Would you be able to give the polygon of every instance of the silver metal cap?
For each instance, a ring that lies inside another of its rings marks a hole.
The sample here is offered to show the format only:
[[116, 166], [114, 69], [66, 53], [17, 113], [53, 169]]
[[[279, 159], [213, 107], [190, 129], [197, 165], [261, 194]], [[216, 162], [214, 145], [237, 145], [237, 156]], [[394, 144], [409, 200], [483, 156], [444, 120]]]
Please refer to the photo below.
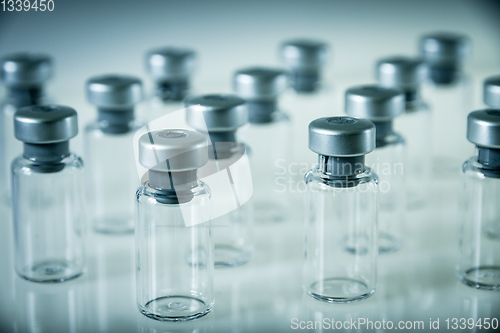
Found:
[[147, 55], [147, 67], [148, 71], [156, 80], [173, 79], [184, 79], [190, 76], [195, 69], [196, 61], [196, 52], [190, 49], [177, 47], [164, 47], [152, 50]]
[[495, 108], [500, 108], [500, 74], [499, 76], [490, 77], [486, 79], [484, 83], [483, 96], [484, 103], [489, 106]]
[[243, 99], [235, 95], [227, 94], [208, 94], [206, 95], [194, 96], [186, 99], [185, 104], [187, 108], [186, 113], [186, 120], [188, 125], [199, 131], [233, 131], [242, 126], [247, 122], [248, 116], [247, 108]]
[[426, 74], [426, 68], [423, 60], [416, 58], [398, 56], [381, 59], [377, 62], [376, 69], [376, 76], [380, 85], [388, 87], [397, 87], [403, 89], [416, 89], [424, 81]]
[[280, 48], [280, 55], [283, 62], [288, 68], [305, 70], [310, 69], [314, 69], [316, 70], [324, 65], [328, 55], [328, 45], [325, 43], [320, 41], [309, 39], [293, 39], [295, 40], [290, 40], [283, 43]]
[[286, 72], [280, 69], [264, 67], [250, 67], [236, 71], [233, 77], [233, 89], [241, 98], [248, 100], [273, 100], [280, 94], [286, 90], [288, 86]]
[[349, 88], [345, 94], [345, 111], [348, 115], [359, 118], [364, 118], [376, 121], [384, 121], [389, 120], [403, 113], [405, 109], [405, 97], [402, 90], [395, 88], [389, 88], [376, 85], [365, 85]]
[[472, 112], [468, 115], [467, 130], [467, 139], [474, 144], [481, 147], [500, 149], [500, 109], [486, 109]]
[[1, 59], [1, 64], [0, 77], [4, 84], [8, 86], [36, 86], [41, 85], [51, 77], [53, 73], [53, 62], [51, 57], [45, 54], [31, 53], [17, 53], [6, 56]]
[[118, 75], [109, 74], [111, 75], [105, 75], [93, 77], [88, 80], [86, 86], [87, 97], [89, 102], [101, 108], [128, 108], [132, 107], [142, 99], [142, 83], [140, 79], [132, 76]]
[[420, 52], [426, 62], [432, 64], [452, 64], [464, 62], [470, 51], [470, 41], [466, 36], [459, 34], [442, 32], [444, 33], [437, 33], [425, 35], [420, 39]]
[[318, 154], [329, 156], [359, 156], [367, 154], [375, 149], [375, 126], [370, 120], [364, 119], [360, 119], [349, 117], [326, 117], [314, 120], [309, 125], [309, 149]]
[[66, 141], [76, 136], [78, 132], [78, 127], [77, 114], [75, 110], [69, 107], [58, 105], [37, 105], [35, 106], [30, 106], [19, 109], [15, 114], [14, 119], [14, 132], [17, 139], [26, 143], [40, 144], [44, 144], [62, 142]]
[[181, 171], [194, 170], [200, 168], [208, 162], [208, 152], [207, 141], [204, 135], [198, 132], [181, 129], [169, 129], [167, 130], [161, 130], [148, 133], [141, 136], [139, 140], [139, 163], [150, 170], [163, 171]]

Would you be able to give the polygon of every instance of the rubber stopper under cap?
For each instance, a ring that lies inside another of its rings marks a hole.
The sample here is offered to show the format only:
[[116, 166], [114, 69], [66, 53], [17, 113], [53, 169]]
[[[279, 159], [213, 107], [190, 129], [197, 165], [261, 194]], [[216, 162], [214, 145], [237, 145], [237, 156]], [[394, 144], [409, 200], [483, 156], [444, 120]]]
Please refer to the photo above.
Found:
[[87, 97], [89, 102], [101, 108], [128, 108], [132, 107], [142, 99], [142, 83], [140, 79], [132, 76], [120, 75], [114, 75], [112, 74], [93, 77], [88, 80], [86, 86]]
[[384, 121], [389, 120], [403, 113], [405, 109], [405, 97], [402, 90], [395, 88], [391, 88], [374, 85], [366, 85], [362, 86], [358, 86], [348, 89], [345, 94], [345, 110], [348, 115], [360, 118], [366, 118], [375, 121]]
[[43, 144], [62, 142], [66, 141], [76, 136], [78, 132], [77, 114], [75, 110], [67, 106], [55, 105], [38, 105], [36, 106], [30, 106], [19, 109], [15, 114], [14, 119], [14, 132], [17, 139], [26, 143]]
[[213, 132], [220, 131], [233, 131], [242, 126], [247, 122], [248, 116], [247, 108], [243, 99], [235, 95], [227, 94], [209, 94], [205, 95], [195, 96], [187, 98], [185, 102], [186, 110], [186, 120], [189, 125], [195, 129], [202, 132], [209, 131]]
[[280, 94], [286, 90], [288, 86], [286, 72], [280, 69], [264, 67], [250, 67], [236, 71], [233, 77], [233, 89], [241, 98], [248, 100], [273, 100]]
[[139, 163], [146, 168], [158, 171], [185, 171], [198, 169], [207, 163], [208, 159], [208, 154], [207, 141], [204, 135], [198, 132], [181, 129], [166, 129], [147, 133], [141, 136], [139, 140]]
[[467, 130], [467, 139], [474, 144], [480, 147], [500, 149], [500, 109], [486, 109], [472, 112], [468, 115]]
[[452, 33], [434, 33], [422, 37], [420, 41], [420, 52], [426, 62], [432, 64], [455, 64], [464, 61], [469, 52], [470, 44], [468, 38], [464, 35]]
[[489, 106], [495, 108], [500, 108], [500, 75], [498, 76], [490, 77], [486, 79], [484, 83], [483, 96], [484, 103]]
[[320, 41], [309, 39], [293, 39], [295, 40], [290, 40], [283, 43], [280, 48], [280, 55], [283, 63], [288, 67], [292, 69], [300, 69], [304, 70], [311, 69], [317, 69], [321, 67], [325, 64], [328, 52], [328, 45], [325, 43]]
[[157, 80], [170, 79], [184, 79], [190, 76], [194, 70], [196, 61], [196, 52], [188, 48], [172, 47], [164, 47], [152, 50], [147, 55], [147, 68], [149, 73]]
[[322, 155], [344, 157], [366, 155], [375, 149], [375, 125], [370, 121], [366, 119], [360, 119], [349, 117], [327, 117], [314, 120], [309, 125], [309, 149], [318, 154]]
[[404, 89], [416, 89], [422, 83], [425, 78], [426, 70], [423, 60], [416, 58], [398, 56], [381, 59], [377, 62], [376, 69], [376, 76], [380, 85], [388, 87], [398, 87]]
[[4, 84], [8, 86], [19, 86], [24, 87], [37, 86], [41, 85], [51, 77], [53, 73], [53, 62], [51, 57], [45, 54], [31, 53], [17, 53], [6, 56], [1, 59], [1, 64], [0, 77]]

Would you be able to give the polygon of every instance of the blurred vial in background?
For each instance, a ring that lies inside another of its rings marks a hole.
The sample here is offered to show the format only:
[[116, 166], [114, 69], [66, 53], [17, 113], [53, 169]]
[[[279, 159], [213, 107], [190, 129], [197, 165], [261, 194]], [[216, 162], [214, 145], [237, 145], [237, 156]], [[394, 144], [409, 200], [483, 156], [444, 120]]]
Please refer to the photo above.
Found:
[[45, 54], [31, 53], [15, 53], [7, 56], [1, 59], [0, 79], [6, 88], [6, 95], [4, 100], [0, 104], [1, 115], [0, 116], [0, 177], [1, 195], [3, 200], [10, 203], [11, 188], [10, 162], [23, 151], [21, 142], [17, 141], [14, 136], [14, 114], [17, 109], [31, 105], [47, 103], [44, 93], [44, 84], [52, 77], [53, 71], [53, 62], [51, 57]]
[[[196, 52], [190, 49], [175, 47], [164, 47], [149, 51], [146, 56], [147, 69], [154, 82], [154, 90], [153, 94], [146, 105], [145, 116], [148, 122], [165, 115], [184, 108], [184, 100], [191, 92], [191, 78], [196, 66]], [[169, 128], [182, 128], [186, 127], [183, 113], [173, 113], [169, 119]]]
[[463, 201], [460, 205], [462, 209], [462, 226], [460, 243], [461, 253], [461, 258], [458, 269], [459, 278], [465, 284], [478, 289], [500, 290], [500, 207], [499, 203], [500, 191], [500, 109], [487, 109], [479, 111], [475, 111], [469, 114], [468, 118], [467, 135], [468, 140], [476, 145], [477, 154], [466, 161], [463, 165], [462, 171], [463, 175]]
[[15, 232], [16, 271], [18, 275], [28, 280], [38, 282], [60, 282], [77, 277], [84, 272], [84, 223], [85, 209], [84, 205], [83, 164], [81, 158], [69, 152], [69, 140], [78, 134], [77, 113], [73, 109], [64, 106], [46, 105], [23, 107], [15, 113], [14, 122], [15, 137], [23, 143], [23, 154], [15, 159], [12, 164], [12, 183], [13, 217]]
[[97, 119], [86, 126], [84, 135], [85, 153], [85, 160], [87, 164], [87, 194], [91, 222], [94, 230], [104, 233], [129, 233], [134, 231], [134, 206], [135, 200], [132, 194], [139, 184], [135, 163], [133, 144], [133, 137], [136, 131], [145, 125], [142, 121], [136, 119], [134, 113], [134, 107], [142, 98], [142, 81], [136, 77], [116, 75], [105, 75], [90, 78], [86, 84], [86, 92], [88, 101], [97, 107]]
[[305, 176], [307, 186], [305, 206], [305, 262], [303, 268], [303, 287], [306, 293], [316, 299], [333, 303], [344, 303], [358, 301], [371, 296], [375, 292], [377, 269], [377, 205], [378, 177], [365, 163], [365, 155], [375, 150], [375, 126], [370, 120], [347, 117], [328, 117], [315, 120], [309, 125], [309, 148], [318, 154], [318, 165], [311, 169]]
[[288, 198], [289, 189], [285, 180], [280, 182], [281, 169], [290, 163], [289, 153], [290, 145], [290, 122], [287, 114], [278, 109], [278, 96], [286, 89], [287, 83], [285, 72], [277, 69], [262, 67], [251, 67], [236, 71], [233, 78], [233, 87], [235, 92], [247, 102], [248, 116], [249, 127], [241, 129], [242, 141], [250, 147], [249, 151], [253, 185], [253, 203], [255, 211], [255, 221], [264, 223], [284, 221], [287, 217], [290, 209]]
[[201, 133], [185, 130], [172, 129], [155, 131], [142, 135], [139, 140], [139, 163], [148, 169], [145, 180], [137, 190], [136, 247], [136, 291], [138, 308], [142, 314], [154, 319], [164, 321], [185, 321], [198, 318], [210, 312], [214, 303], [213, 286], [213, 244], [210, 225], [210, 210], [211, 192], [209, 187], [198, 179], [197, 170], [206, 164], [208, 160], [207, 140]]
[[379, 177], [378, 245], [379, 253], [396, 252], [401, 246], [404, 232], [404, 218], [406, 207], [404, 169], [407, 165], [405, 161], [405, 141], [402, 136], [393, 130], [393, 120], [405, 112], [405, 98], [402, 90], [393, 88], [386, 88], [374, 85], [367, 85], [354, 87], [347, 90], [345, 96], [345, 110], [348, 115], [358, 118], [365, 118], [372, 121], [375, 125], [376, 131], [376, 147], [374, 151], [366, 156], [366, 165], [376, 172]]
[[433, 123], [432, 128], [433, 168], [436, 173], [442, 176], [450, 175], [451, 176], [458, 175], [458, 165], [472, 153], [473, 147], [466, 141], [466, 116], [473, 104], [472, 91], [470, 78], [463, 70], [465, 61], [470, 52], [470, 42], [466, 36], [450, 33], [434, 33], [422, 37], [420, 41], [420, 52], [427, 67], [427, 78], [423, 94], [429, 101], [434, 112], [432, 119]]
[[[291, 112], [293, 128], [293, 161], [298, 165], [294, 168], [290, 168], [292, 173], [298, 173], [296, 179], [302, 182], [304, 174], [316, 161], [316, 157], [307, 147], [308, 124], [316, 118], [332, 115], [334, 111], [331, 106], [333, 97], [332, 87], [324, 81], [324, 74], [330, 51], [326, 43], [312, 39], [294, 39], [283, 42], [279, 50], [279, 54], [282, 64], [286, 67], [288, 74], [289, 88], [282, 98], [283, 108]], [[309, 167], [299, 167], [305, 164]]]
[[[229, 168], [234, 160], [245, 153], [245, 146], [239, 143], [236, 137], [236, 133], [239, 128], [247, 123], [248, 115], [245, 101], [238, 96], [223, 94], [211, 94], [186, 98], [186, 121], [192, 127], [203, 134], [211, 144], [209, 151], [209, 160], [215, 162], [217, 171], [227, 170], [231, 179], [239, 177], [232, 172], [238, 172], [238, 168]], [[212, 220], [214, 243], [214, 257], [215, 267], [230, 267], [243, 265], [250, 260], [254, 249], [252, 224], [253, 214], [250, 201], [229, 213]]]
[[382, 59], [377, 62], [376, 69], [377, 80], [382, 86], [402, 89], [405, 95], [406, 105], [404, 115], [394, 120], [396, 130], [404, 136], [406, 144], [406, 158], [404, 168], [407, 206], [411, 209], [422, 207], [426, 202], [432, 169], [432, 157], [430, 151], [432, 144], [432, 136], [431, 132], [432, 118], [431, 110], [421, 96], [421, 83], [425, 80], [426, 69], [423, 61], [415, 58], [396, 56]]
[[486, 105], [492, 108], [500, 108], [500, 75], [494, 76], [488, 78], [484, 81], [483, 88], [483, 100]]

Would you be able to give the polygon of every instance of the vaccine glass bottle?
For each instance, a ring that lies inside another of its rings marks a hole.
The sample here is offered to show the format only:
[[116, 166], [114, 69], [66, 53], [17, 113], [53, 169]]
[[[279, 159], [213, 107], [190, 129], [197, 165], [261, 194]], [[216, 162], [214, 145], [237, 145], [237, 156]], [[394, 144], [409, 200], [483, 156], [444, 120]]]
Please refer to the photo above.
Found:
[[143, 183], [137, 190], [136, 247], [136, 291], [138, 308], [142, 314], [159, 321], [185, 321], [198, 318], [210, 312], [214, 303], [213, 286], [213, 244], [210, 225], [210, 205], [211, 195], [209, 187], [198, 179], [197, 170], [207, 163], [208, 157], [207, 143], [203, 134], [185, 130], [160, 130], [144, 134], [139, 140], [139, 163], [148, 170]]
[[69, 151], [69, 140], [77, 135], [78, 129], [76, 112], [68, 107], [52, 105], [32, 106], [19, 109], [14, 116], [15, 137], [24, 143], [24, 152], [12, 162], [12, 190], [16, 269], [18, 275], [28, 280], [38, 282], [60, 282], [77, 277], [83, 273], [85, 264], [84, 255], [84, 218], [85, 214], [83, 180], [83, 161]]
[[309, 148], [318, 154], [318, 164], [304, 176], [307, 187], [305, 206], [305, 247], [303, 273], [303, 288], [308, 295], [322, 301], [334, 303], [346, 303], [362, 300], [369, 297], [375, 292], [377, 268], [377, 191], [378, 176], [364, 163], [364, 157], [375, 148], [375, 126], [369, 120], [346, 117], [331, 117], [314, 120], [309, 126]]
[[95, 231], [106, 233], [129, 233], [134, 231], [134, 212], [135, 200], [133, 194], [139, 183], [134, 160], [133, 139], [135, 132], [144, 126], [143, 122], [135, 118], [134, 107], [142, 98], [142, 85], [140, 79], [128, 76], [112, 75], [92, 77], [86, 84], [87, 97], [89, 102], [97, 106], [97, 119], [86, 126], [84, 139], [85, 147], [85, 158], [87, 165], [87, 194], [91, 224]]

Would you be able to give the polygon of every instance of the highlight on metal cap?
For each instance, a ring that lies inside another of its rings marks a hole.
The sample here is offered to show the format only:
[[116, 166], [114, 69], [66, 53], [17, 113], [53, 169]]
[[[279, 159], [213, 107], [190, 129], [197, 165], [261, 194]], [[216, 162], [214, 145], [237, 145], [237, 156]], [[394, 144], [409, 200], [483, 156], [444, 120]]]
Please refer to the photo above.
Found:
[[142, 100], [142, 83], [140, 79], [132, 76], [109, 74], [108, 75], [96, 76], [89, 79], [86, 84], [86, 91], [89, 102], [101, 108], [130, 108]]
[[78, 124], [76, 111], [70, 107], [58, 105], [37, 105], [20, 108], [14, 115], [14, 127], [15, 137], [22, 142], [36, 144], [45, 144], [63, 142], [75, 137], [78, 133]]
[[139, 139], [139, 163], [144, 167], [151, 170], [160, 171], [185, 171], [198, 169], [208, 162], [208, 142], [203, 134], [193, 131], [182, 129], [167, 129], [150, 132], [142, 135]]
[[309, 124], [309, 149], [316, 153], [321, 155], [342, 157], [359, 156], [367, 154], [375, 149], [375, 125], [369, 120], [343, 116], [341, 117], [328, 117], [316, 119]]
[[377, 85], [362, 85], [348, 89], [345, 94], [345, 112], [350, 116], [369, 119], [375, 121], [382, 121], [389, 120], [401, 114], [405, 111], [405, 97], [403, 92], [401, 89], [384, 87]]
[[464, 35], [455, 33], [443, 32], [434, 33], [425, 35], [420, 39], [420, 52], [426, 63], [433, 64], [454, 64], [463, 62], [467, 57], [470, 51], [470, 40]]
[[147, 53], [146, 59], [148, 72], [157, 80], [174, 79], [184, 79], [190, 76], [194, 70], [196, 65], [196, 53], [193, 49], [178, 47], [164, 47], [160, 48], [154, 49]]
[[483, 92], [483, 99], [485, 104], [491, 107], [496, 108], [500, 108], [500, 75], [496, 76], [490, 77], [484, 81]]
[[186, 110], [186, 120], [188, 124], [196, 130], [204, 132], [208, 130], [212, 132], [221, 131], [233, 131], [242, 126], [247, 122], [248, 114], [245, 101], [241, 98], [235, 95], [229, 94], [207, 94], [196, 96], [188, 97], [185, 102]]
[[38, 53], [16, 53], [5, 56], [0, 61], [1, 65], [0, 74], [0, 78], [6, 86], [19, 86], [23, 87], [38, 86], [42, 84], [52, 77], [53, 73], [53, 60], [49, 55]]
[[312, 39], [302, 38], [300, 39], [294, 39], [286, 41], [280, 45], [280, 54], [282, 61], [288, 68], [301, 70], [314, 69], [316, 70], [324, 65], [328, 56], [329, 46], [324, 42]]
[[495, 149], [500, 149], [500, 109], [486, 109], [472, 112], [468, 115], [467, 128], [467, 139], [476, 146]]
[[380, 85], [388, 87], [397, 87], [403, 89], [416, 89], [425, 80], [426, 72], [425, 62], [422, 59], [402, 56], [394, 56], [381, 59], [376, 63], [376, 77]]
[[235, 72], [233, 76], [233, 89], [239, 96], [246, 100], [271, 100], [276, 98], [280, 94], [286, 90], [288, 85], [286, 72], [284, 70], [275, 68], [255, 66], [242, 69]]

